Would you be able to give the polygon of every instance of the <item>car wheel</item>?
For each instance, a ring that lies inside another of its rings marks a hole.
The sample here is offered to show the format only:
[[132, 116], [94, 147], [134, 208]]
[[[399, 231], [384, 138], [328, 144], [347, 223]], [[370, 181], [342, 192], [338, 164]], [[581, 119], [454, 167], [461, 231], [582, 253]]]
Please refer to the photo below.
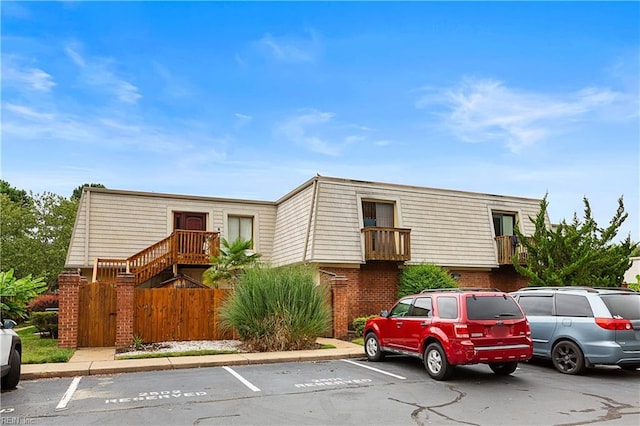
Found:
[[570, 341], [565, 340], [559, 342], [553, 347], [551, 357], [552, 355], [552, 361], [555, 368], [562, 373], [574, 375], [579, 374], [584, 370], [584, 357], [582, 352], [576, 344]]
[[384, 354], [381, 349], [377, 336], [372, 331], [366, 335], [365, 340], [365, 353], [369, 361], [375, 362], [380, 361], [384, 358]]
[[513, 361], [515, 362], [493, 363], [488, 364], [490, 368], [496, 375], [503, 376], [512, 374], [517, 368], [519, 362]]
[[14, 389], [18, 384], [20, 379], [21, 369], [21, 361], [20, 354], [15, 348], [12, 352], [10, 359], [10, 369], [7, 375], [3, 377], [1, 381], [2, 389]]
[[445, 380], [451, 376], [454, 367], [448, 363], [445, 353], [441, 345], [437, 343], [430, 343], [427, 347], [424, 353], [423, 362], [428, 373], [434, 380]]

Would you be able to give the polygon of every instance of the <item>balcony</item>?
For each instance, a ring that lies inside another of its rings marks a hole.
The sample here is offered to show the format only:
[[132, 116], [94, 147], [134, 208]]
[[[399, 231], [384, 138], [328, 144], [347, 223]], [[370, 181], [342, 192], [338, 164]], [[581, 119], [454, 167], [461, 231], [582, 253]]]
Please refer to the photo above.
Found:
[[407, 261], [411, 259], [410, 244], [410, 229], [402, 228], [370, 227], [366, 227], [361, 230], [364, 236], [365, 258], [366, 261], [372, 260], [383, 261]]
[[501, 265], [513, 264], [512, 259], [514, 255], [518, 255], [518, 261], [521, 265], [526, 262], [527, 254], [526, 248], [519, 244], [518, 243], [514, 236], [499, 236], [495, 237], [497, 248], [498, 260], [498, 264]]

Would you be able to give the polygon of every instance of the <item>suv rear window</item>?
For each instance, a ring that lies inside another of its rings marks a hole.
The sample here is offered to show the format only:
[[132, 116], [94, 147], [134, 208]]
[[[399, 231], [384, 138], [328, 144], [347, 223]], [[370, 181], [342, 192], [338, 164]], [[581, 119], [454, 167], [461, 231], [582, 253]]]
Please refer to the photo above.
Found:
[[634, 294], [614, 294], [612, 295], [602, 295], [601, 297], [613, 317], [619, 316], [624, 319], [632, 320], [636, 320], [640, 319], [640, 295]]
[[522, 313], [514, 299], [509, 296], [505, 297], [501, 296], [475, 296], [471, 295], [466, 297], [467, 315], [468, 319], [473, 320], [483, 320], [503, 318], [523, 318]]

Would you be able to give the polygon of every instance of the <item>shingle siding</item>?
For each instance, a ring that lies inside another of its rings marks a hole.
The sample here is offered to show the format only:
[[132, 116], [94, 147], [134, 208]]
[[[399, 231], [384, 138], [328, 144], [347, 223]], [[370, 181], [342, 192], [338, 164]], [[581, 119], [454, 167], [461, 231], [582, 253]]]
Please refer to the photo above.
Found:
[[[309, 230], [310, 223], [313, 219], [310, 215], [310, 211], [312, 207], [312, 200], [314, 192], [314, 185], [309, 185], [291, 197], [280, 203], [277, 208], [277, 217], [275, 222], [272, 264], [276, 266], [302, 262], [305, 255], [305, 244]], [[307, 251], [310, 244], [307, 241]]]
[[[225, 237], [226, 215], [241, 214], [254, 216], [255, 249], [262, 254], [262, 260], [275, 266], [308, 261], [321, 264], [363, 264], [361, 200], [390, 201], [396, 204], [396, 226], [411, 229], [411, 263], [428, 262], [450, 267], [497, 268], [491, 211], [517, 212], [525, 234], [532, 234], [535, 228], [528, 218], [538, 214], [540, 200], [400, 185], [354, 181], [343, 179], [319, 177], [310, 180], [276, 202], [237, 200], [93, 189], [83, 194], [67, 258], [67, 267], [91, 266], [94, 258], [125, 258], [168, 236], [173, 231], [171, 211], [208, 212], [208, 230], [220, 229]], [[85, 241], [89, 227], [89, 242]]]
[[[225, 214], [241, 214], [254, 215], [254, 230], [259, 250], [265, 261], [269, 261], [273, 248], [273, 233], [276, 209], [274, 203], [247, 203], [239, 201], [208, 199], [192, 199], [145, 193], [134, 193], [123, 191], [99, 191], [91, 190], [89, 198], [84, 193], [66, 261], [66, 267], [83, 267], [92, 266], [94, 257], [107, 258], [126, 258], [170, 235], [173, 230], [173, 211], [204, 212], [208, 214], [207, 223], [207, 230], [215, 230], [219, 228], [225, 236]], [[85, 243], [87, 211], [89, 223], [89, 236], [88, 251], [85, 256]]]

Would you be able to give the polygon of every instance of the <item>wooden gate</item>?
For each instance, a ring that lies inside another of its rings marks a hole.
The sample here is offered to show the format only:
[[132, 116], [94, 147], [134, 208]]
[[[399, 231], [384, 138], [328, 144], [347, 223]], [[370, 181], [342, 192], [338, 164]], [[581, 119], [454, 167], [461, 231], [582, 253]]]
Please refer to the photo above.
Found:
[[232, 331], [223, 331], [219, 325], [218, 311], [228, 291], [220, 289], [184, 288], [157, 288], [153, 289], [135, 289], [134, 296], [134, 336], [139, 337], [146, 343], [169, 341], [212, 340], [232, 339]]
[[115, 284], [103, 283], [86, 283], [80, 285], [79, 290], [78, 337], [78, 347], [110, 347], [115, 345], [116, 329], [116, 288]]

